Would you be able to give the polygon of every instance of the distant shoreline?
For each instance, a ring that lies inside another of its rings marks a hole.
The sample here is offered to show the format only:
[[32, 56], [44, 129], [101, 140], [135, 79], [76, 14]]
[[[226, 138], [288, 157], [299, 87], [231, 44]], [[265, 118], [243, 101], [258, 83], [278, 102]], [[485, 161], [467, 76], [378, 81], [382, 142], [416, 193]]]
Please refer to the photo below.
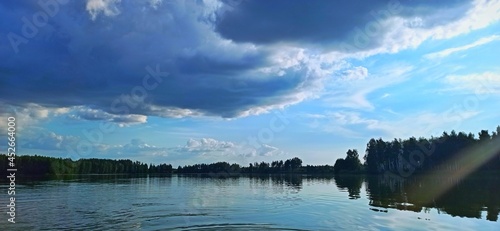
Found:
[[[106, 174], [70, 174], [48, 175], [25, 175], [21, 174], [17, 176], [18, 179], [41, 180], [53, 180], [76, 179], [82, 177], [113, 177], [133, 178], [156, 177], [163, 178], [161, 177], [183, 176], [187, 176], [209, 178], [222, 178], [245, 177], [321, 177], [329, 178], [340, 177], [385, 177], [383, 176], [397, 177], [403, 179], [410, 179], [413, 177], [453, 177], [453, 172], [438, 172], [434, 174], [424, 173], [415, 174], [408, 177], [402, 177], [393, 173], [383, 174], [372, 174], [364, 172], [359, 172], [357, 173], [341, 173], [337, 174], [311, 173], [307, 174], [303, 173], [128, 173]], [[489, 171], [474, 172], [464, 177], [500, 177], [500, 170], [491, 170]], [[0, 182], [4, 182], [9, 180], [1, 178]], [[443, 173], [449, 173], [447, 174], [441, 174]]]

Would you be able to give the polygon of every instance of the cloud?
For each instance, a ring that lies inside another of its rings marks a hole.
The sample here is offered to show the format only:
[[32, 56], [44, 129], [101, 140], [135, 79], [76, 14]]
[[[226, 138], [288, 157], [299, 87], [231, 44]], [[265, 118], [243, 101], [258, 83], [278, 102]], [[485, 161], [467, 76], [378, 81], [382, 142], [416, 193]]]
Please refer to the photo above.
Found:
[[390, 139], [413, 136], [418, 137], [428, 137], [431, 135], [435, 136], [439, 135], [444, 131], [459, 130], [464, 121], [468, 120], [480, 114], [480, 111], [462, 109], [456, 108], [450, 105], [451, 107], [441, 112], [420, 112], [413, 114], [401, 116], [390, 120], [380, 120], [377, 122], [366, 126], [367, 129], [376, 131], [380, 131], [381, 136], [386, 139]]
[[[322, 130], [322, 131], [339, 135], [344, 137], [357, 138], [366, 138], [362, 132], [359, 132], [359, 126], [372, 127], [380, 122], [374, 119], [369, 119], [363, 118], [359, 112], [347, 111], [337, 111], [335, 112], [327, 112], [321, 115], [324, 116], [315, 116], [313, 124], [310, 124], [313, 128]], [[356, 130], [353, 126], [356, 126]]]
[[[285, 42], [297, 44], [308, 44], [312, 45], [340, 43], [352, 39], [357, 40], [357, 30], [363, 30], [367, 27], [382, 35], [387, 32], [383, 27], [386, 20], [397, 17], [413, 19], [420, 16], [427, 24], [436, 25], [441, 25], [463, 16], [463, 5], [469, 5], [468, 1], [413, 2], [409, 1], [370, 1], [370, 5], [360, 0], [346, 2], [318, 1], [296, 1], [292, 3], [281, 1], [243, 1], [233, 9], [226, 11], [217, 18], [216, 29], [222, 36], [237, 42], [247, 42], [261, 44], [281, 43]], [[383, 36], [377, 36], [358, 48], [364, 49], [380, 45]], [[439, 16], [439, 12], [447, 9], [447, 17]]]
[[472, 43], [463, 46], [445, 49], [445, 50], [428, 54], [424, 56], [425, 58], [429, 59], [433, 59], [442, 58], [450, 55], [457, 52], [463, 51], [492, 42], [496, 41], [500, 39], [500, 36], [496, 35], [492, 35], [494, 36], [485, 37], [478, 40]]
[[33, 132], [28, 132], [28, 134], [23, 134], [23, 139], [21, 139], [23, 149], [49, 150], [63, 150], [67, 146], [74, 146], [77, 144], [78, 138], [74, 136], [70, 136], [60, 135], [53, 132], [41, 131], [37, 131], [35, 135]]
[[214, 161], [221, 157], [228, 158], [243, 163], [249, 162], [249, 160], [255, 157], [271, 157], [285, 154], [285, 152], [276, 147], [265, 144], [263, 144], [258, 147], [251, 146], [250, 144], [244, 143], [238, 143], [218, 140], [210, 138], [203, 138], [199, 139], [189, 139], [185, 145], [168, 149], [176, 159], [181, 159], [185, 160], [190, 159], [196, 159], [203, 158], [209, 161]]
[[[317, 68], [310, 65], [314, 60], [308, 60], [291, 48], [280, 49], [271, 47], [260, 47], [253, 44], [238, 44], [220, 37], [213, 29], [213, 20], [220, 7], [220, 3], [208, 1], [172, 1], [167, 4], [152, 4], [148, 1], [89, 1], [84, 5], [77, 1], [72, 1], [60, 6], [60, 10], [28, 43], [14, 44], [21, 51], [12, 58], [14, 50], [4, 44], [11, 44], [8, 40], [2, 43], [0, 58], [7, 61], [0, 64], [0, 70], [3, 74], [0, 87], [0, 96], [3, 102], [18, 105], [33, 103], [47, 107], [89, 107], [114, 115], [131, 114], [148, 116], [179, 117], [205, 115], [209, 116], [234, 117], [253, 115], [300, 102], [313, 95], [322, 84], [318, 83], [323, 76]], [[30, 15], [33, 9], [21, 3], [2, 3], [0, 7], [3, 16], [13, 24], [2, 24], [0, 34], [15, 33], [23, 37], [23, 21], [18, 19]], [[286, 57], [278, 54], [283, 51], [291, 55]], [[47, 36], [40, 36], [43, 29]]]
[[[444, 82], [452, 88], [447, 90], [450, 90], [466, 93], [472, 93], [477, 95], [500, 94], [500, 74], [492, 72], [485, 72], [483, 73], [477, 73], [465, 75], [450, 75], [445, 77]], [[483, 96], [479, 97], [483, 99]]]
[[[14, 117], [16, 121], [16, 128], [19, 130], [26, 130], [37, 125], [39, 123], [58, 116], [63, 115], [69, 112], [70, 108], [52, 108], [44, 107], [38, 104], [30, 103], [23, 105], [19, 105], [13, 106], [6, 103], [0, 101], [0, 120], [6, 122], [8, 117]], [[5, 123], [0, 124], [0, 129], [7, 130], [7, 124]]]
[[[356, 27], [356, 31], [351, 38], [346, 39], [338, 45], [332, 47], [332, 53], [338, 55], [337, 51], [350, 57], [361, 59], [371, 56], [384, 53], [396, 53], [403, 50], [416, 48], [426, 40], [442, 40], [469, 33], [471, 31], [487, 27], [500, 19], [500, 1], [475, 0], [465, 2], [457, 1], [453, 4], [447, 1], [441, 1], [438, 6], [431, 10], [426, 10], [426, 4], [433, 4], [429, 2], [413, 2], [414, 5], [408, 7], [401, 11], [403, 15], [392, 15], [381, 20], [380, 17], [367, 16], [372, 19], [365, 23]], [[403, 6], [409, 2], [404, 2]]]
[[148, 144], [144, 141], [140, 139], [132, 139], [129, 143], [122, 145], [101, 145], [96, 148], [103, 154], [100, 155], [112, 156], [116, 157], [121, 156], [124, 158], [130, 156], [155, 156], [166, 157], [168, 156], [168, 152], [167, 148], [155, 146], [155, 145]]
[[20, 146], [25, 149], [24, 154], [33, 154], [42, 151], [46, 151], [50, 156], [59, 155], [63, 157], [76, 158], [129, 158], [140, 159], [146, 157], [167, 157], [168, 153], [167, 148], [149, 144], [140, 139], [132, 139], [129, 143], [121, 144], [110, 144], [87, 142], [87, 140], [75, 136], [58, 134], [41, 129], [37, 129], [23, 132]]
[[364, 124], [365, 124], [369, 127], [371, 127], [375, 126], [378, 122], [375, 120], [369, 119], [365, 119], [360, 117], [359, 113], [347, 112], [335, 112], [331, 114], [331, 115], [336, 122], [342, 125]]
[[101, 13], [106, 16], [114, 16], [119, 14], [120, 12], [116, 5], [116, 4], [120, 2], [122, 0], [88, 0], [86, 5], [86, 9], [89, 13], [91, 16], [92, 20], [95, 20], [97, 16]]
[[371, 110], [375, 109], [374, 105], [368, 100], [368, 95], [378, 90], [383, 89], [389, 86], [401, 83], [409, 79], [410, 73], [415, 67], [400, 63], [396, 66], [387, 66], [381, 71], [376, 73], [372, 73], [368, 78], [346, 78], [345, 74], [347, 71], [347, 77], [352, 73], [361, 73], [361, 76], [368, 72], [365, 67], [358, 67], [345, 71], [341, 77], [331, 82], [329, 86], [328, 85], [329, 92], [325, 93], [322, 98], [330, 107], [358, 109]]
[[[0, 14], [4, 23], [0, 25], [0, 35], [16, 34], [25, 40], [15, 42], [7, 36], [1, 36], [0, 49], [0, 102], [6, 105], [26, 105], [35, 104], [45, 108], [91, 108], [75, 113], [82, 119], [97, 119], [128, 123], [144, 123], [148, 116], [172, 117], [201, 116], [213, 116], [229, 118], [261, 114], [321, 96], [329, 77], [338, 73], [349, 57], [362, 57], [385, 52], [394, 52], [416, 46], [427, 39], [443, 39], [486, 26], [500, 18], [495, 12], [500, 8], [498, 1], [458, 1], [420, 2], [375, 1], [368, 4], [358, 1], [348, 3], [299, 1], [283, 6], [280, 2], [242, 1], [235, 5], [233, 1], [133, 1], [89, 0], [85, 2], [73, 1], [59, 5], [59, 9], [42, 28], [32, 24], [33, 14], [41, 10], [37, 3], [24, 3], [20, 1], [0, 2]], [[359, 104], [367, 109], [372, 106], [364, 97], [373, 90], [367, 89], [338, 105]], [[368, 78], [361, 67], [351, 74], [353, 78]], [[356, 46], [354, 50], [345, 49], [345, 44]], [[28, 27], [36, 32], [27, 35]]]
[[120, 115], [114, 115], [98, 109], [93, 109], [86, 107], [81, 106], [77, 106], [70, 109], [72, 110], [67, 112], [69, 113], [68, 117], [72, 119], [83, 120], [87, 120], [94, 121], [92, 120], [101, 121], [105, 121], [117, 123], [120, 127], [136, 124], [142, 124], [147, 122], [147, 116], [134, 114]]
[[382, 95], [381, 98], [386, 98], [392, 95], [388, 93], [386, 93]]
[[347, 70], [343, 73], [345, 73], [345, 78], [348, 80], [360, 80], [365, 79], [368, 75], [368, 69], [364, 67], [360, 66], [356, 67], [352, 68], [354, 69]]
[[186, 145], [180, 149], [181, 151], [194, 152], [205, 154], [205, 153], [218, 151], [223, 152], [224, 152], [231, 149], [235, 147], [234, 143], [224, 141], [220, 141], [210, 138], [201, 138], [200, 140], [190, 139], [188, 140]]
[[158, 146], [137, 138], [131, 139], [128, 143], [120, 144], [111, 144], [92, 142], [87, 138], [60, 134], [40, 128], [33, 128], [22, 132], [19, 141], [19, 145], [23, 150], [18, 154], [40, 154], [59, 157], [76, 159], [83, 158], [102, 158], [129, 159], [147, 161], [190, 164], [203, 162], [230, 161], [237, 162], [241, 164], [245, 164], [257, 160], [261, 161], [264, 158], [269, 158], [287, 154], [284, 151], [267, 144], [263, 144], [257, 147], [251, 145], [244, 142], [234, 142], [217, 140], [212, 138], [188, 139], [185, 145], [181, 145], [176, 147], [166, 147]]
[[389, 111], [390, 115], [379, 113], [375, 116], [372, 116], [353, 111], [342, 111], [325, 113], [326, 117], [320, 121], [321, 127], [325, 132], [332, 133], [346, 137], [363, 139], [381, 137], [387, 140], [409, 137], [413, 136], [418, 137], [426, 137], [439, 135], [444, 131], [448, 131], [451, 129], [458, 129], [463, 122], [480, 114], [480, 111], [468, 110], [461, 108], [456, 108], [450, 105], [450, 108], [441, 112], [421, 112], [409, 114], [401, 114], [395, 115]]

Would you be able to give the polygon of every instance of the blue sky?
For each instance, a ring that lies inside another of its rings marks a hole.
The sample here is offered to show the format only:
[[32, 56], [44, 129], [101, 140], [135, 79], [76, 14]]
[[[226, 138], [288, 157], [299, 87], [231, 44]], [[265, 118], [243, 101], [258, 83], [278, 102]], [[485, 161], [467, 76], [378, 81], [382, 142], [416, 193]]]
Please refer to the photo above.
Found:
[[[4, 122], [10, 116], [15, 116], [17, 123], [18, 154], [36, 154], [67, 158], [126, 158], [152, 163], [171, 163], [175, 166], [204, 162], [225, 161], [243, 164], [256, 161], [270, 161], [298, 156], [307, 164], [333, 164], [337, 158], [344, 157], [347, 149], [358, 149], [362, 157], [368, 139], [381, 137], [386, 139], [436, 136], [452, 130], [476, 133], [482, 129], [494, 130], [499, 124], [500, 92], [500, 1], [369, 1], [280, 1], [213, 0], [193, 1], [157, 0], [140, 1], [94, 0], [79, 1], [48, 0], [44, 1], [4, 1], [0, 3], [0, 118]], [[7, 131], [5, 122], [0, 124], [2, 130]], [[6, 141], [0, 147], [6, 150]]]

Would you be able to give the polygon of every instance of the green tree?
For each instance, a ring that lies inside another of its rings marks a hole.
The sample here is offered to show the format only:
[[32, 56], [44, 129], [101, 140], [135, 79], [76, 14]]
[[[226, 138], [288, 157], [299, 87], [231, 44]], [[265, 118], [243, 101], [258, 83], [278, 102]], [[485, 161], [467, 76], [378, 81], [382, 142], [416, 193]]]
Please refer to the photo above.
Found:
[[356, 149], [351, 150], [350, 148], [347, 152], [347, 155], [345, 159], [347, 169], [352, 171], [359, 170], [361, 166], [361, 163], [359, 159], [359, 155]]
[[302, 160], [300, 158], [296, 157], [295, 157], [291, 159], [290, 162], [292, 170], [292, 171], [296, 171], [298, 169], [302, 167]]

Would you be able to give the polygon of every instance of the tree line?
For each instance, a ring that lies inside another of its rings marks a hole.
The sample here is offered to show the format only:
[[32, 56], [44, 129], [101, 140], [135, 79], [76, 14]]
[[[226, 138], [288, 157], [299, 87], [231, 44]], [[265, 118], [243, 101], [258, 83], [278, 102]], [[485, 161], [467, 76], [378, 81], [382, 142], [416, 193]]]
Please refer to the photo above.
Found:
[[364, 163], [359, 160], [359, 155], [357, 149], [348, 150], [346, 157], [337, 159], [334, 166], [335, 173], [356, 173], [365, 172], [371, 174], [379, 174], [390, 172], [400, 175], [405, 176], [433, 171], [438, 172], [469, 170], [474, 172], [495, 171], [500, 171], [500, 126], [498, 126], [495, 131], [490, 134], [488, 130], [481, 130], [477, 137], [472, 133], [457, 132], [453, 130], [449, 133], [444, 131], [441, 136], [428, 139], [423, 137], [418, 138], [412, 137], [404, 140], [400, 139], [395, 139], [391, 141], [385, 141], [381, 138], [377, 139], [371, 138], [367, 144], [365, 154], [363, 157]]
[[[143, 163], [138, 161], [124, 160], [98, 159], [94, 158], [88, 159], [80, 159], [76, 161], [66, 158], [66, 159], [35, 155], [33, 156], [15, 156], [15, 167], [18, 173], [24, 175], [42, 176], [47, 175], [86, 174], [127, 174], [172, 173], [173, 167], [169, 164], [162, 164], [156, 165]], [[4, 154], [0, 154], [0, 166], [7, 166], [9, 157]], [[1, 169], [6, 175], [7, 167]]]
[[224, 162], [220, 162], [209, 164], [199, 164], [180, 166], [177, 168], [176, 173], [196, 173], [209, 174], [213, 173], [220, 174], [237, 174], [241, 173], [248, 174], [284, 174], [291, 173], [314, 174], [326, 174], [333, 173], [333, 166], [325, 165], [320, 165], [316, 166], [310, 165], [302, 166], [303, 161], [297, 157], [285, 160], [278, 160], [270, 162], [259, 162], [249, 163], [248, 166], [241, 166], [235, 163], [231, 164]]
[[399, 139], [395, 139], [391, 141], [385, 141], [380, 138], [369, 140], [364, 157], [365, 162], [364, 166], [367, 172], [373, 174], [380, 174], [388, 171], [404, 175], [434, 171], [450, 171], [472, 170], [476, 172], [487, 171], [500, 171], [500, 126], [498, 126], [495, 132], [489, 133], [488, 130], [482, 130], [478, 133], [478, 137], [471, 133], [458, 132], [452, 131], [449, 133], [443, 132], [441, 136], [428, 139], [423, 137], [417, 138], [413, 137], [403, 140]]
[[[319, 173], [326, 174], [333, 173], [333, 166], [325, 165], [314, 166], [312, 165], [302, 166], [302, 160], [297, 157], [285, 160], [274, 161], [270, 163], [264, 161], [260, 162], [251, 163], [247, 166], [241, 166], [235, 163], [231, 164], [227, 162], [219, 162], [208, 164], [199, 164], [180, 166], [175, 170], [171, 164], [162, 164], [156, 165], [143, 163], [138, 161], [126, 160], [99, 159], [95, 158], [87, 159], [81, 159], [74, 161], [68, 158], [65, 159], [35, 155], [32, 156], [24, 155], [15, 157], [15, 162], [18, 174], [33, 176], [56, 175], [85, 174], [149, 174], [164, 173], [168, 174], [175, 173], [190, 173], [213, 174], [233, 174], [246, 173], [250, 174], [299, 173], [310, 174]], [[0, 166], [5, 166], [1, 171], [7, 174], [9, 160], [7, 155], [0, 153]]]

